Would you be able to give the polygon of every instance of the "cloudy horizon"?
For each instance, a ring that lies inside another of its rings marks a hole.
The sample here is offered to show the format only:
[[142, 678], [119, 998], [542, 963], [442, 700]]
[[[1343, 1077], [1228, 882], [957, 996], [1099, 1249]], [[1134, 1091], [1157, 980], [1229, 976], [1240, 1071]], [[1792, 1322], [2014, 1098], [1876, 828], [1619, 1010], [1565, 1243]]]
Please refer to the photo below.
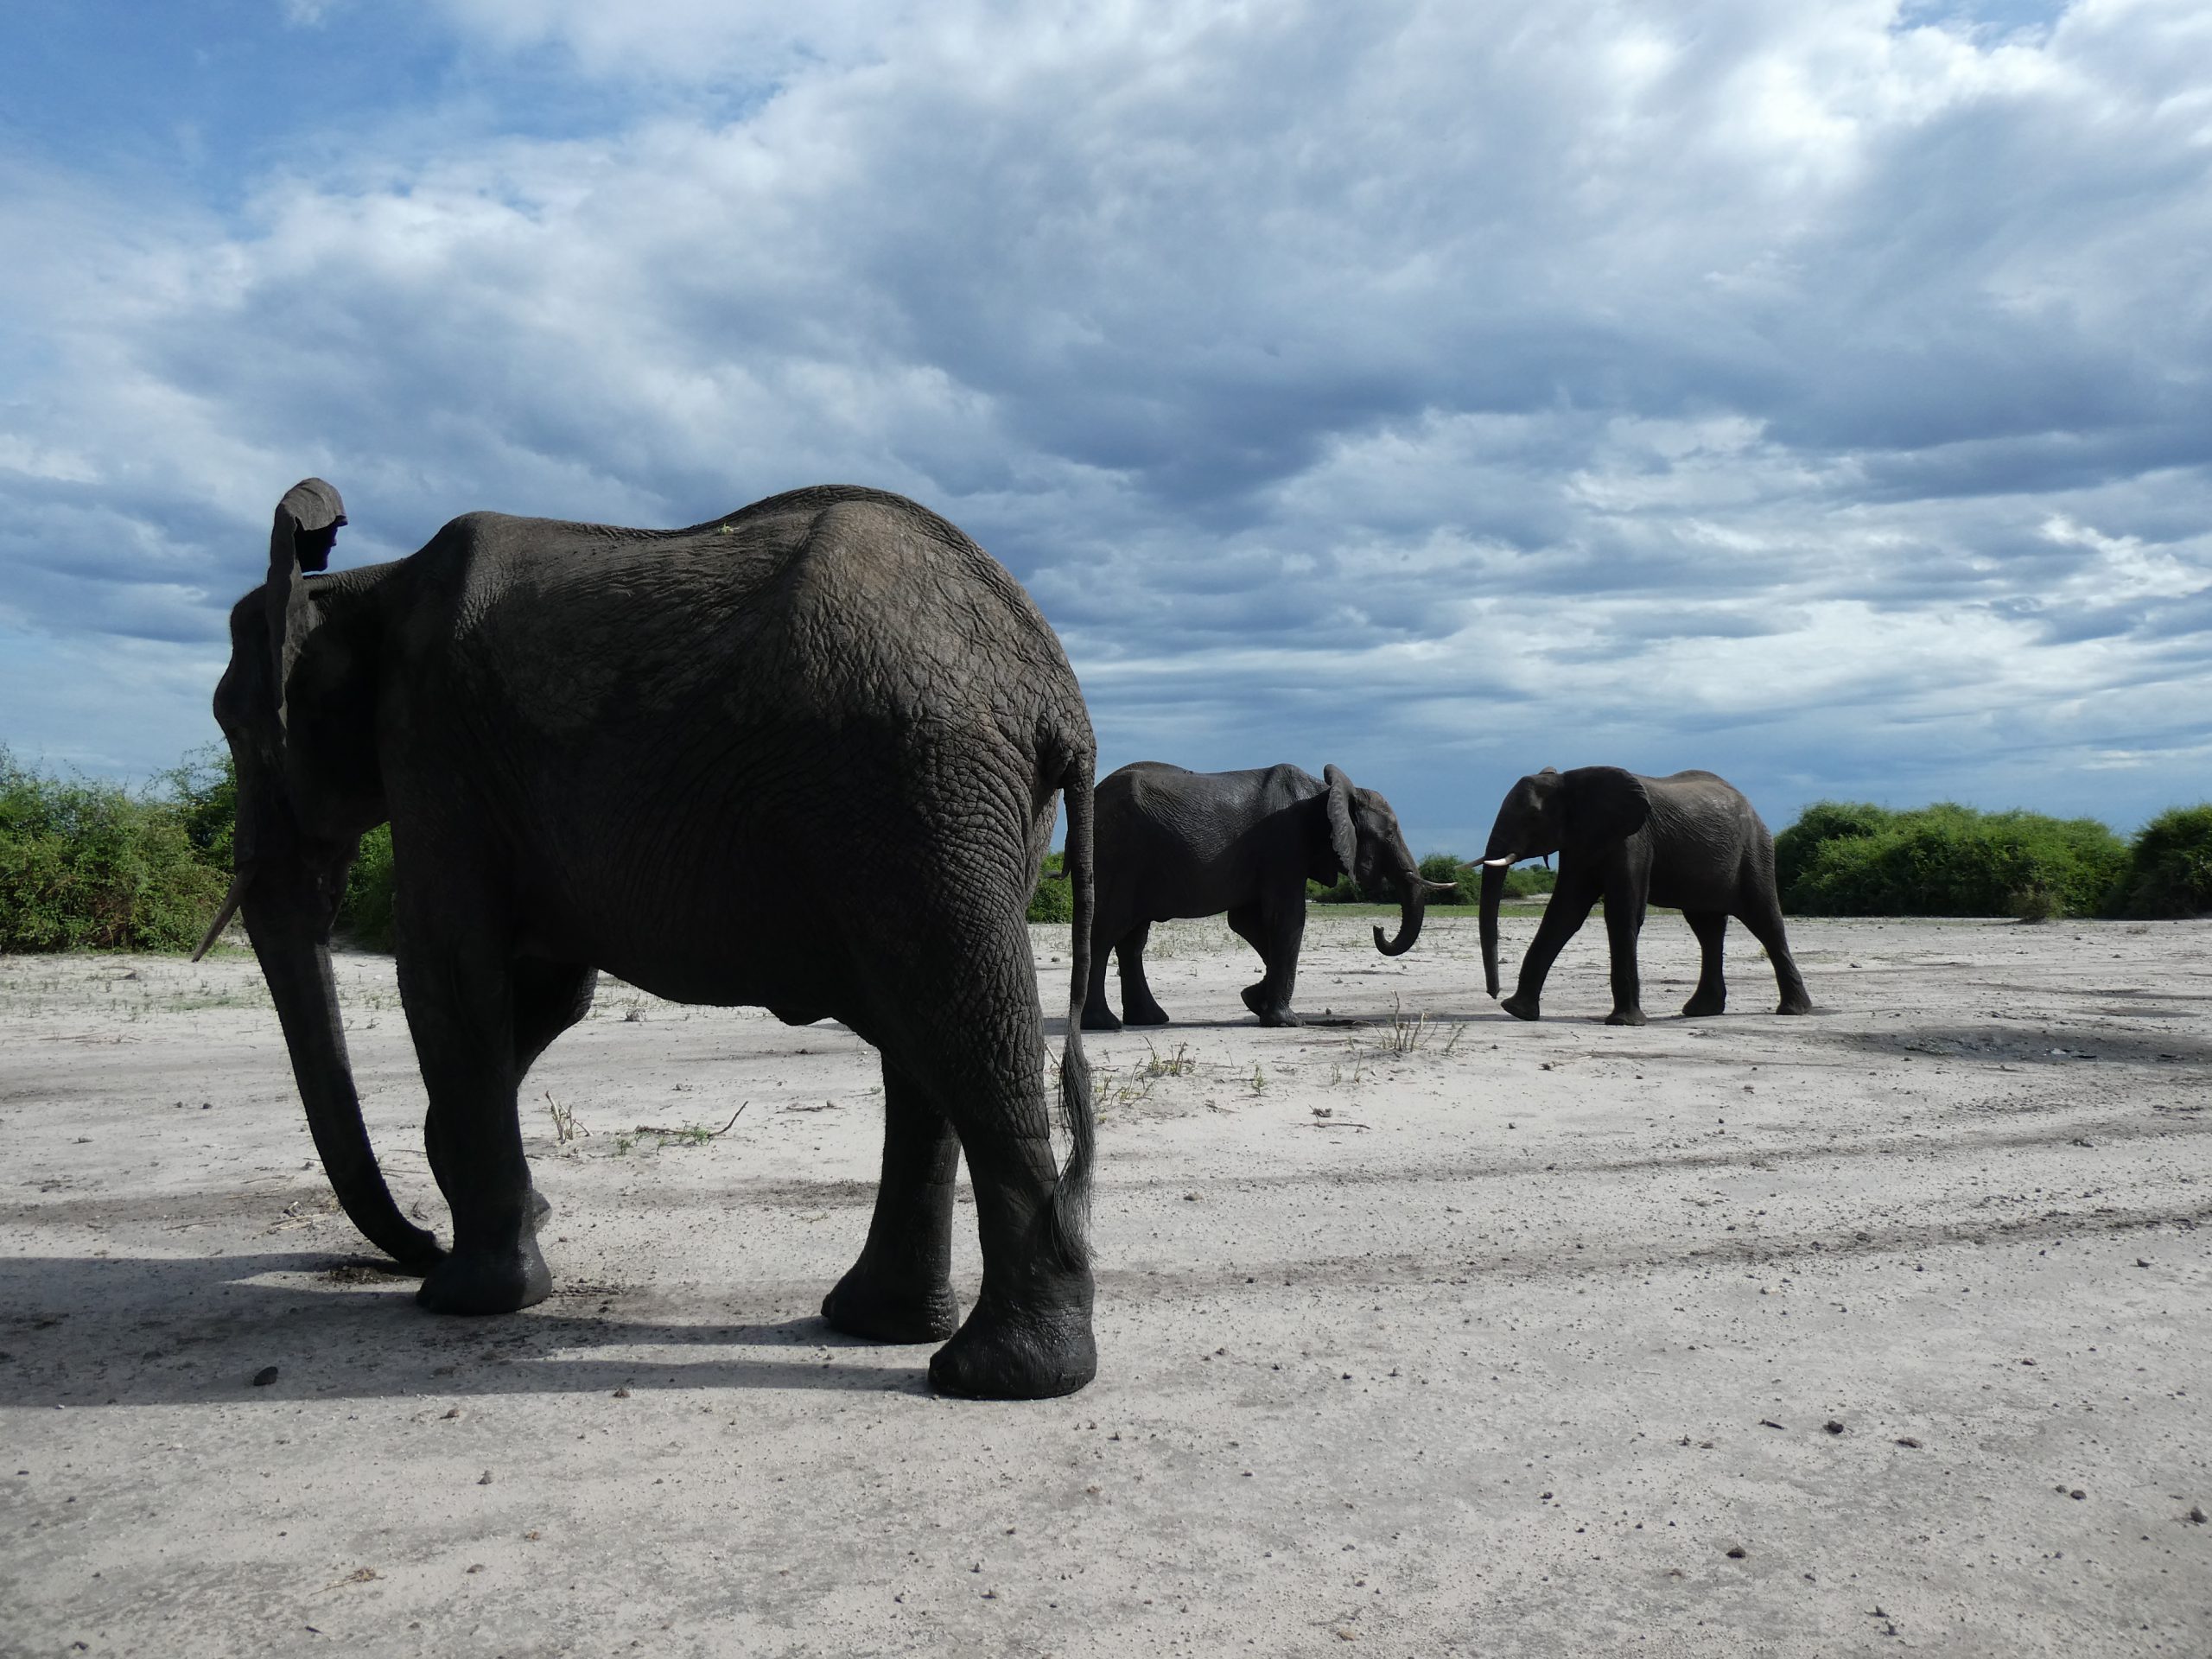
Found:
[[328, 477], [348, 505], [338, 564], [400, 556], [465, 510], [680, 525], [805, 483], [863, 482], [916, 496], [1006, 562], [1058, 630], [1090, 702], [1103, 767], [1153, 758], [1205, 768], [1333, 762], [1392, 798], [1416, 849], [1475, 849], [1511, 779], [1543, 765], [1716, 769], [1744, 787], [1777, 830], [1817, 798], [2024, 807], [2133, 828], [2165, 806], [2212, 798], [2212, 13], [2182, 1], [1448, 5], [825, 3], [799, 24], [759, 3], [613, 9], [574, 0], [259, 0], [160, 12], [96, 0], [22, 8], [0, 63], [0, 738], [21, 761], [143, 779], [217, 735], [207, 709], [232, 600], [258, 580], [270, 507], [298, 477]]

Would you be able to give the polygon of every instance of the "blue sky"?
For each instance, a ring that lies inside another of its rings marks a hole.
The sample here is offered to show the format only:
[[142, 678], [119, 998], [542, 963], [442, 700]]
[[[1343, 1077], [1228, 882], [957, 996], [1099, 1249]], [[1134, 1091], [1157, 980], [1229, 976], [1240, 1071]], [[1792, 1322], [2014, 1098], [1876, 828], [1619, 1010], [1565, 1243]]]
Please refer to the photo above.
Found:
[[270, 505], [302, 474], [331, 478], [349, 505], [341, 563], [400, 556], [471, 508], [652, 524], [696, 522], [782, 488], [836, 480], [903, 490], [950, 516], [1016, 571], [1059, 630], [1090, 700], [1106, 766], [1150, 757], [1203, 767], [1333, 761], [1393, 798], [1417, 848], [1475, 849], [1511, 779], [1541, 766], [1711, 766], [1744, 786], [1777, 829], [1821, 796], [2094, 813], [2125, 830], [2212, 783], [2212, 14], [2195, 0], [1693, 4], [894, 3], [607, 5], [591, 0], [226, 0], [168, 7], [25, 0], [0, 28], [0, 741], [29, 762], [143, 778], [209, 738], [227, 604], [257, 578]]

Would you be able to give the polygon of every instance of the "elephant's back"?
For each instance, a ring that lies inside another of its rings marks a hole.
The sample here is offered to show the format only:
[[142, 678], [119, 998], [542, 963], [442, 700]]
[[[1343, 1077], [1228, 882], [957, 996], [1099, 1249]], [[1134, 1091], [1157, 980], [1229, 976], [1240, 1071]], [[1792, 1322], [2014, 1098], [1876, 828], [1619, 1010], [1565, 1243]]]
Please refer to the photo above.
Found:
[[874, 712], [912, 719], [981, 703], [1001, 712], [1081, 709], [1080, 696], [1056, 635], [1011, 573], [944, 518], [900, 496], [857, 486], [830, 486], [785, 493], [702, 524], [661, 531], [479, 512], [454, 520], [406, 563], [408, 581], [391, 589], [394, 627], [448, 661], [424, 664], [417, 683], [450, 676], [476, 694], [499, 693], [572, 729], [653, 719], [704, 700], [750, 723], [775, 719], [779, 707], [816, 716]]
[[878, 492], [798, 492], [804, 499], [778, 524], [781, 535], [798, 531], [771, 585], [753, 598], [796, 683], [812, 687], [824, 702], [843, 701], [900, 721], [945, 718], [953, 709], [991, 709], [1005, 718], [1070, 698], [1080, 710], [1080, 695], [1058, 639], [1029, 596], [1004, 567], [948, 522], [909, 501]]

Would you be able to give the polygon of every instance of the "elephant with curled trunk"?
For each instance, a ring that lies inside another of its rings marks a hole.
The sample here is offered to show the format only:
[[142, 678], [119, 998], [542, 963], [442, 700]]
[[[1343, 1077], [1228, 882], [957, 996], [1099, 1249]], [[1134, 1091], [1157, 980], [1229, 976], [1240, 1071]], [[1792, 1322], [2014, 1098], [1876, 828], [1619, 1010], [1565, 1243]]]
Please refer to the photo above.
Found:
[[1807, 988], [1789, 950], [1776, 883], [1772, 837], [1746, 798], [1709, 771], [1686, 771], [1662, 778], [1640, 777], [1617, 767], [1592, 766], [1561, 772], [1550, 768], [1520, 779], [1507, 794], [1495, 821], [1483, 862], [1479, 926], [1487, 991], [1498, 995], [1497, 917], [1507, 868], [1520, 860], [1558, 853], [1557, 883], [1520, 969], [1517, 989], [1500, 1005], [1516, 1019], [1537, 1020], [1542, 984], [1554, 960], [1599, 899], [1604, 899], [1614, 1005], [1606, 1024], [1643, 1025], [1636, 946], [1648, 903], [1681, 909], [1700, 944], [1702, 961], [1699, 985], [1681, 1011], [1686, 1017], [1717, 1014], [1724, 1011], [1723, 938], [1731, 915], [1741, 920], [1769, 952], [1780, 988], [1782, 1014], [1810, 1013]]
[[[1258, 952], [1266, 969], [1263, 978], [1241, 993], [1246, 1005], [1267, 1027], [1300, 1024], [1291, 1003], [1306, 914], [1307, 879], [1332, 883], [1349, 873], [1364, 887], [1387, 880], [1399, 893], [1402, 919], [1395, 939], [1375, 929], [1376, 948], [1393, 957], [1410, 949], [1421, 931], [1427, 894], [1447, 887], [1421, 879], [1389, 803], [1376, 791], [1357, 788], [1333, 765], [1319, 781], [1295, 766], [1203, 774], [1164, 763], [1139, 761], [1112, 772], [1096, 785], [1097, 907], [1090, 934], [1090, 983], [1083, 1009], [1084, 1023], [1095, 1030], [1168, 1023], [1146, 982], [1142, 953], [1153, 922], [1226, 913], [1230, 927]], [[1109, 950], [1119, 957], [1123, 1017], [1117, 1020], [1106, 1006], [1104, 983]]]
[[[683, 531], [649, 531], [478, 513], [454, 520], [408, 558], [320, 576], [345, 513], [334, 488], [306, 480], [276, 510], [267, 581], [238, 604], [215, 709], [238, 766], [235, 880], [209, 942], [237, 908], [270, 985], [318, 1150], [346, 1211], [372, 1243], [423, 1278], [417, 1300], [442, 1313], [500, 1313], [540, 1301], [551, 1287], [517, 1113], [517, 1086], [541, 1051], [588, 1012], [599, 969], [679, 1002], [765, 1007], [790, 1024], [837, 1018], [880, 1050], [886, 1118], [881, 1180], [865, 1247], [823, 1306], [834, 1327], [883, 1342], [943, 1341], [930, 1376], [953, 1394], [1033, 1398], [1078, 1389], [1096, 1370], [1085, 1219], [1093, 1153], [1092, 1102], [1079, 1039], [1091, 906], [1093, 735], [1077, 683], [1053, 632], [1010, 575], [950, 524], [901, 497], [850, 486], [798, 490]], [[425, 1148], [453, 1218], [449, 1249], [401, 1215], [365, 1134], [329, 963], [330, 927], [361, 835], [388, 820], [395, 859], [397, 980], [429, 1096]], [[1073, 1151], [1056, 1170], [1044, 1079], [1046, 1058], [1025, 906], [1050, 836], [1058, 793], [1065, 793], [1076, 926], [1070, 1026], [1058, 1085]], [[964, 1324], [949, 1278], [955, 1177], [963, 1151], [973, 1179], [984, 1276]]]

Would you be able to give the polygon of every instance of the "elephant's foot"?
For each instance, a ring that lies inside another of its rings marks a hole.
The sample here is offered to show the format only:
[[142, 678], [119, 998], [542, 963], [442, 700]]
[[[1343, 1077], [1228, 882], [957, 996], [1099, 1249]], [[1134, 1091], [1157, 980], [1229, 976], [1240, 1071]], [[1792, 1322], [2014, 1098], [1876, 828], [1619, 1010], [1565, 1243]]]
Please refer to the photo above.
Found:
[[1517, 994], [1503, 1000], [1500, 1004], [1502, 1010], [1515, 1019], [1528, 1021], [1537, 1021], [1541, 1017], [1538, 999]]
[[939, 1342], [954, 1334], [959, 1325], [958, 1304], [949, 1279], [930, 1283], [906, 1282], [869, 1269], [864, 1262], [855, 1264], [826, 1296], [822, 1306], [822, 1316], [838, 1332], [862, 1339], [887, 1344]]
[[1049, 1313], [993, 1311], [981, 1302], [950, 1342], [931, 1357], [928, 1371], [932, 1386], [940, 1392], [970, 1398], [1002, 1399], [1042, 1399], [1072, 1394], [1088, 1384], [1096, 1374], [1096, 1353], [1086, 1295], [1082, 1307]]
[[1249, 1010], [1257, 1016], [1262, 1027], [1296, 1027], [1303, 1024], [1302, 1019], [1285, 1002], [1272, 1000], [1268, 996], [1266, 986], [1263, 982], [1245, 988], [1239, 993]]
[[550, 1294], [551, 1278], [532, 1231], [524, 1230], [512, 1251], [454, 1253], [429, 1271], [416, 1295], [418, 1305], [434, 1313], [469, 1315], [511, 1313], [541, 1302]]
[[1783, 1015], [1808, 1015], [1814, 1011], [1809, 998], [1793, 998], [1784, 1000], [1777, 1009], [1777, 1014]]
[[1647, 1023], [1647, 1017], [1638, 1007], [1627, 1009], [1615, 1009], [1605, 1017], [1604, 1023], [1609, 1026], [1643, 1027]]
[[1104, 1006], [1102, 1000], [1096, 1001], [1086, 1001], [1080, 1021], [1081, 1028], [1087, 1031], [1113, 1032], [1122, 1029], [1123, 1022]]
[[530, 1193], [524, 1224], [526, 1229], [534, 1233], [541, 1228], [543, 1224], [551, 1212], [552, 1207], [549, 1200], [533, 1186]]
[[1701, 994], [1693, 996], [1681, 1008], [1683, 1017], [1696, 1018], [1716, 1016], [1725, 1012], [1726, 1001], [1725, 994], [1705, 995]]
[[1170, 1016], [1155, 1003], [1133, 1004], [1124, 998], [1124, 1022], [1133, 1027], [1157, 1027], [1171, 1024]]

